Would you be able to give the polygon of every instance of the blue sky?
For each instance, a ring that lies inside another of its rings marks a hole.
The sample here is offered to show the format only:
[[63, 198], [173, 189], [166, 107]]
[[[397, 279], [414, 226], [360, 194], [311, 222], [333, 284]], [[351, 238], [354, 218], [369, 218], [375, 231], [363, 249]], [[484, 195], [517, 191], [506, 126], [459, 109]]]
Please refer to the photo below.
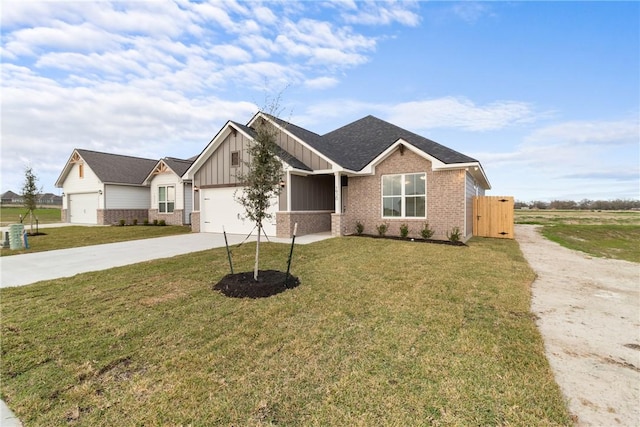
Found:
[[227, 120], [247, 122], [268, 97], [281, 93], [282, 118], [321, 134], [371, 114], [429, 138], [480, 160], [492, 185], [491, 195], [513, 195], [518, 200], [640, 199], [640, 2], [383, 2], [347, 1], [307, 2], [131, 1], [74, 2], [2, 0], [1, 190], [21, 191], [26, 165], [31, 165], [44, 191], [60, 193], [53, 185], [75, 147], [151, 158], [188, 157], [198, 154]]

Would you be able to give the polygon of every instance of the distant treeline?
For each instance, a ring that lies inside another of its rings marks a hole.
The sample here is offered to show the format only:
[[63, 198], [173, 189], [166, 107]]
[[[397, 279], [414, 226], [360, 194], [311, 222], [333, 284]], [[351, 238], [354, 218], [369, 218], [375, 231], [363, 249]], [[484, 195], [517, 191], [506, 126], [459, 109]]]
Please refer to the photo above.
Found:
[[640, 209], [640, 200], [625, 200], [621, 199], [609, 200], [592, 200], [584, 199], [578, 202], [571, 200], [555, 200], [550, 202], [538, 201], [527, 202], [517, 201], [515, 203], [515, 208], [518, 209], [526, 208], [533, 209], [550, 209], [573, 210], [623, 210]]

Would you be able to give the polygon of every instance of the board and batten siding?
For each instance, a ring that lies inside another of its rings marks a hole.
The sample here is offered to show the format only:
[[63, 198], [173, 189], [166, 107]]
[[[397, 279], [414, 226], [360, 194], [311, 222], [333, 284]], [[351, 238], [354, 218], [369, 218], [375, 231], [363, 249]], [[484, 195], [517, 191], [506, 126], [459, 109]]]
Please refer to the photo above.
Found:
[[[296, 140], [285, 132], [280, 132], [277, 144], [288, 153], [302, 162], [313, 170], [328, 170], [332, 169], [332, 165], [326, 160]], [[286, 162], [288, 159], [282, 159]]]
[[105, 185], [104, 196], [105, 209], [111, 210], [118, 209], [124, 209], [128, 210], [135, 209], [149, 209], [150, 203], [150, 192], [149, 187], [144, 187], [117, 185], [110, 184], [112, 185]]
[[[194, 185], [200, 187], [229, 185], [230, 186], [239, 184], [237, 177], [238, 174], [246, 173], [246, 167], [243, 165], [247, 155], [246, 152], [250, 139], [246, 137], [240, 132], [234, 132], [229, 134], [215, 151], [206, 161], [194, 175]], [[236, 167], [231, 167], [231, 153], [236, 151], [240, 153], [240, 166]]]
[[333, 175], [305, 176], [291, 175], [291, 211], [322, 211], [320, 210], [334, 211], [335, 207], [335, 197], [334, 193], [335, 179]]

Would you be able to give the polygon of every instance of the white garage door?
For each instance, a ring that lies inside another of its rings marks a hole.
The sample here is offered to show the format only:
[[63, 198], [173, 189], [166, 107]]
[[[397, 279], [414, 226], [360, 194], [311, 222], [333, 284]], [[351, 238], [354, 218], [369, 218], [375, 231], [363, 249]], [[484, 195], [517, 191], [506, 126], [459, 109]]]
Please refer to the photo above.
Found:
[[[244, 207], [235, 200], [234, 194], [238, 187], [228, 187], [230, 188], [200, 189], [202, 199], [201, 204], [201, 232], [208, 232], [223, 233], [223, 228], [227, 233], [238, 234], [247, 234], [253, 231], [253, 235], [257, 233], [257, 227], [254, 231], [255, 223], [246, 218], [246, 213]], [[267, 235], [272, 236], [276, 236], [276, 221], [275, 214], [278, 210], [277, 199], [274, 200], [269, 211], [274, 216], [263, 224], [264, 229]]]
[[87, 194], [70, 194], [68, 204], [69, 202], [70, 221], [71, 223], [84, 224], [97, 224], [97, 219], [98, 199], [99, 197], [98, 193], [91, 193]]

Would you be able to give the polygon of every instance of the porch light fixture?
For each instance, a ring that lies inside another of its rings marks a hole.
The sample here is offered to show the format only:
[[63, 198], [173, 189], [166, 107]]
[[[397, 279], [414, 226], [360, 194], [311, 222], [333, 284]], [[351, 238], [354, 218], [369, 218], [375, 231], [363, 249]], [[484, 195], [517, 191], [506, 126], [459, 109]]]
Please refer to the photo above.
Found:
[[194, 192], [198, 192], [199, 191], [199, 187], [195, 186], [193, 188]]
[[103, 193], [102, 189], [101, 191], [100, 189], [98, 192], [99, 195], [102, 195]]
[[286, 183], [285, 182], [284, 180], [280, 180], [279, 184], [280, 188], [285, 188]]

